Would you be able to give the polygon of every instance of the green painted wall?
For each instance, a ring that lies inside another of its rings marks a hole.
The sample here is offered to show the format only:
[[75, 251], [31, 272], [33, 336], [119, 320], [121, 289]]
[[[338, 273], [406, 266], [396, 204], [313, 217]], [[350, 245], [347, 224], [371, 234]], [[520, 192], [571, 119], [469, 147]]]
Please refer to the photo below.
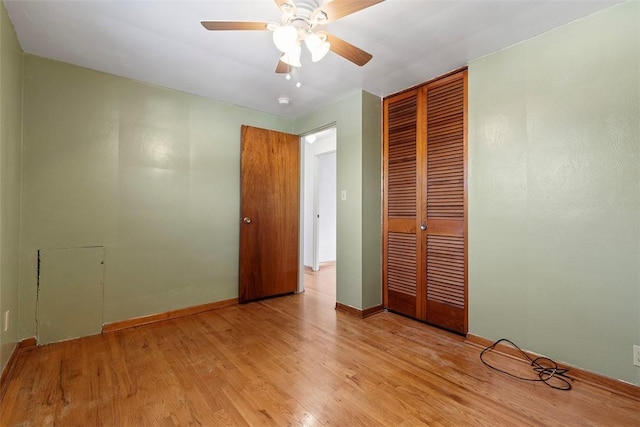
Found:
[[238, 275], [240, 126], [244, 124], [290, 132], [293, 127], [290, 120], [26, 54], [24, 85], [24, 168], [21, 273], [22, 336], [33, 336], [36, 331], [36, 255], [38, 249], [65, 248], [100, 245], [105, 247], [104, 320], [110, 322], [236, 297]]
[[358, 91], [296, 119], [294, 123], [294, 134], [304, 134], [331, 124], [335, 124], [337, 139], [337, 186], [338, 194], [343, 190], [347, 190], [347, 200], [337, 202], [337, 228], [336, 297], [338, 302], [361, 309], [381, 304], [380, 255], [381, 251], [380, 228], [380, 182], [381, 177], [380, 148], [381, 144], [380, 131], [381, 121], [380, 108], [380, 99], [366, 92]]
[[[362, 309], [380, 304], [380, 99], [365, 92], [356, 92], [293, 121], [37, 57], [23, 56], [3, 5], [0, 14], [0, 313], [12, 310], [11, 329], [0, 333], [0, 363], [3, 367], [18, 338], [35, 335], [36, 250], [105, 245], [104, 320], [109, 322], [237, 296], [239, 193], [239, 143], [241, 123], [302, 134], [334, 122], [338, 129], [338, 190], [347, 190], [348, 201], [338, 203], [338, 301]], [[640, 343], [640, 214], [640, 3], [628, 2], [470, 63], [469, 72], [469, 300], [471, 333], [490, 338], [511, 337], [525, 348], [603, 374], [640, 385], [640, 369], [631, 366], [631, 345]], [[20, 215], [20, 185], [24, 210]]]
[[[19, 273], [21, 160], [22, 128], [22, 93], [23, 55], [12, 24], [9, 19], [4, 3], [0, 2], [0, 326], [0, 370], [4, 369], [10, 355], [19, 339]], [[4, 316], [6, 311], [10, 311], [8, 329], [4, 331]]]
[[471, 63], [469, 67], [469, 281], [470, 333], [493, 339], [512, 338], [524, 348], [605, 375], [640, 385], [640, 368], [632, 366], [632, 346], [640, 343], [640, 2], [630, 2], [609, 9]]
[[382, 165], [382, 102], [380, 98], [367, 92], [362, 92], [362, 99], [362, 179], [362, 270], [362, 308], [368, 308], [382, 304], [382, 189], [381, 171]]
[[336, 218], [337, 222], [336, 298], [338, 302], [360, 308], [362, 303], [362, 234], [361, 223], [362, 205], [361, 178], [362, 174], [361, 153], [362, 130], [361, 126], [362, 104], [362, 92], [355, 92], [331, 104], [319, 108], [313, 112], [296, 119], [294, 123], [294, 133], [303, 134], [335, 122], [336, 129], [337, 183], [338, 195], [342, 189], [347, 191], [347, 201], [338, 201]]

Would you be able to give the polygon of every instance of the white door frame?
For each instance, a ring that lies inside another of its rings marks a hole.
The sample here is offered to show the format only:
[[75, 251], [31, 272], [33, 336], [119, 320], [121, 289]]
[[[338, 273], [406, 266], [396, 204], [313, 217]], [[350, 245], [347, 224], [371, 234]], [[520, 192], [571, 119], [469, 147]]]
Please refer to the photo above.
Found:
[[322, 154], [315, 154], [313, 160], [313, 210], [313, 232], [312, 237], [313, 241], [312, 250], [312, 271], [319, 271], [319, 194], [318, 171], [319, 156]]
[[[300, 179], [299, 183], [300, 193], [299, 204], [300, 208], [299, 235], [299, 268], [298, 287], [297, 292], [304, 292], [304, 238], [305, 212], [304, 208], [305, 188], [305, 162], [307, 145], [304, 138], [309, 135], [315, 134], [328, 129], [335, 128], [337, 134], [337, 126], [335, 122], [325, 125], [299, 135], [300, 151], [301, 160], [300, 163]], [[319, 250], [316, 247], [318, 239], [314, 237], [314, 259], [312, 268], [316, 268], [317, 259]], [[317, 204], [316, 200], [317, 194], [317, 180], [315, 180], [314, 189], [314, 207], [317, 220]], [[317, 176], [317, 159], [314, 155], [314, 176]], [[314, 219], [314, 236], [317, 234], [317, 221]], [[336, 144], [336, 156], [338, 149]]]

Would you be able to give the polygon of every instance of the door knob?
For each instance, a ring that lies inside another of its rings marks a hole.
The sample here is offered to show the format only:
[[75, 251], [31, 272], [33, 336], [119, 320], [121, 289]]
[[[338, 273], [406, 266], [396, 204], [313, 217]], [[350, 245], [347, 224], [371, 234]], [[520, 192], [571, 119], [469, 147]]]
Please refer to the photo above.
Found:
[[243, 221], [245, 224], [249, 224], [253, 221], [248, 217], [244, 217], [243, 220]]
[[423, 224], [421, 224], [420, 228], [423, 232], [424, 231], [427, 229], [427, 226], [424, 222]]

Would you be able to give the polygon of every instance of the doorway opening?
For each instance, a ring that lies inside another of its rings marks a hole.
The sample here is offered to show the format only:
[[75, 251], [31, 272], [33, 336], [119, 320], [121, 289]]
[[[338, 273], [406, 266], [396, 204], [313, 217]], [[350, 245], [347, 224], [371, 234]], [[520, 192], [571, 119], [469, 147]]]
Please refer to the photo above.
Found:
[[302, 239], [303, 285], [305, 289], [308, 284], [323, 289], [316, 289], [324, 294], [331, 293], [335, 302], [336, 240], [336, 223], [337, 184], [336, 175], [337, 146], [336, 127], [330, 127], [301, 136], [302, 152], [304, 157], [303, 162]]

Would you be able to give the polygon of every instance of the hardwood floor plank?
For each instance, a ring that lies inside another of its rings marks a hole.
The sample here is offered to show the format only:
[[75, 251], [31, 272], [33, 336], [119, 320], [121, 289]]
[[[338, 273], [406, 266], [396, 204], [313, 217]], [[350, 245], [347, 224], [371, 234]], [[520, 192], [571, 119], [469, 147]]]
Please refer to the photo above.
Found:
[[[192, 425], [215, 426], [283, 425], [392, 426], [512, 425], [525, 426], [640, 426], [640, 399], [618, 395], [576, 380], [572, 392], [557, 391], [538, 383], [524, 383], [494, 372], [480, 363], [478, 347], [465, 343], [464, 338], [385, 311], [363, 319], [335, 310], [335, 266], [322, 266], [319, 272], [304, 271], [308, 279], [305, 293], [241, 305], [237, 305], [102, 335], [22, 350], [0, 406], [0, 424], [4, 426], [96, 426], [183, 426]], [[493, 362], [526, 376], [530, 366], [511, 357], [493, 354]]]

